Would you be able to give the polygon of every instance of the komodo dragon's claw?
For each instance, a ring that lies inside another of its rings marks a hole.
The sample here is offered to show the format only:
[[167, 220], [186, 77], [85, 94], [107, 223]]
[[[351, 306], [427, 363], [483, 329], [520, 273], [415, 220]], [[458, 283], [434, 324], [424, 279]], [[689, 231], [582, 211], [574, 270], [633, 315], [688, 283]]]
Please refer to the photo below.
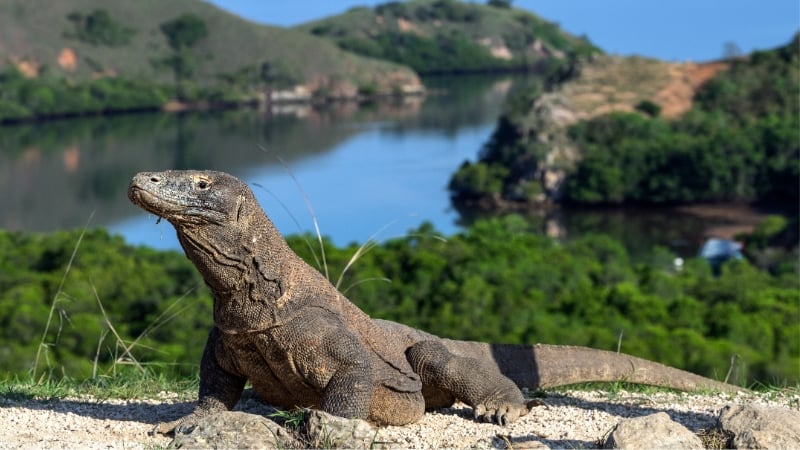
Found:
[[191, 418], [189, 416], [169, 422], [160, 423], [153, 427], [153, 429], [148, 432], [148, 435], [153, 436], [160, 434], [165, 435], [174, 435], [190, 433], [196, 426], [196, 420], [186, 420]]
[[515, 421], [529, 412], [529, 408], [524, 404], [515, 404], [507, 403], [494, 407], [488, 407], [483, 404], [477, 406], [474, 410], [474, 415], [476, 420], [481, 420], [488, 423], [494, 423], [498, 425], [505, 426]]

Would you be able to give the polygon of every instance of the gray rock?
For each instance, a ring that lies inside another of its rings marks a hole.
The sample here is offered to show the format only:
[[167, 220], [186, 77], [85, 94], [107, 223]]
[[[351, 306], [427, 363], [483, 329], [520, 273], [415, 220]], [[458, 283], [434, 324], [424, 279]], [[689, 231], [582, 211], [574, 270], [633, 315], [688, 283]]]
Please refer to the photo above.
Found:
[[307, 442], [308, 446], [315, 448], [349, 448], [354, 449], [387, 448], [378, 439], [377, 430], [364, 420], [354, 419], [348, 419], [336, 416], [317, 410], [306, 410], [305, 421], [301, 428], [302, 433]]
[[663, 412], [650, 415], [622, 420], [616, 425], [604, 443], [602, 448], [627, 449], [658, 448], [663, 449], [703, 449], [703, 444], [699, 437], [680, 424], [671, 420], [669, 416]]
[[235, 411], [227, 411], [207, 416], [199, 420], [197, 425], [188, 434], [178, 434], [170, 444], [168, 448], [197, 449], [264, 449], [287, 448], [304, 448], [305, 446], [296, 439], [291, 432], [265, 417], [258, 415]]
[[800, 413], [787, 408], [750, 405], [727, 405], [721, 410], [718, 420], [718, 428], [730, 436], [728, 447], [735, 448], [770, 449], [779, 449], [800, 448]]
[[308, 409], [303, 411], [304, 417], [298, 429], [284, 427], [264, 416], [237, 411], [220, 412], [200, 419], [195, 427], [185, 434], [178, 434], [169, 445], [170, 448], [203, 449], [220, 449], [235, 448], [239, 449], [314, 448], [383, 449], [390, 448], [390, 444], [378, 441], [377, 430], [366, 421], [353, 419], [347, 419], [331, 415], [321, 411]]

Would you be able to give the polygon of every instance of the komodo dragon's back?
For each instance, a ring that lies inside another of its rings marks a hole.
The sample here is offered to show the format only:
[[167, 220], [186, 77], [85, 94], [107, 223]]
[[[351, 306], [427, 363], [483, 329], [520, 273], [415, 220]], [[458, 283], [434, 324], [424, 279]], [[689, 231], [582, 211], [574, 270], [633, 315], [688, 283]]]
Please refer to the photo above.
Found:
[[477, 418], [505, 424], [529, 412], [519, 387], [537, 388], [592, 381], [627, 381], [692, 390], [706, 388], [729, 391], [739, 388], [638, 358], [581, 347], [499, 345], [443, 339], [398, 323], [371, 319], [341, 294], [320, 273], [306, 264], [293, 252], [261, 208], [247, 184], [224, 172], [192, 171], [141, 172], [132, 178], [127, 195], [134, 204], [168, 221], [175, 227], [179, 242], [212, 291], [214, 322], [201, 359], [199, 403], [191, 414], [160, 426], [156, 430], [165, 433], [191, 426], [203, 415], [234, 408], [248, 379], [261, 397], [279, 407], [315, 407], [343, 417], [366, 419], [378, 424], [407, 424], [418, 420], [427, 408], [445, 407], [459, 400], [473, 407]]

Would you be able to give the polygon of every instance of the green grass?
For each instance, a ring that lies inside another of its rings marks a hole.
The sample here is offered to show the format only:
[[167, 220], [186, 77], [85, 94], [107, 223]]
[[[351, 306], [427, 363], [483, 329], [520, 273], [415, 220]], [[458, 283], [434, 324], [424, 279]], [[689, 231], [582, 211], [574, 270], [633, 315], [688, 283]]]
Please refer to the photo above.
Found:
[[[0, 380], [0, 400], [19, 400], [28, 399], [47, 400], [71, 397], [90, 396], [96, 399], [154, 399], [162, 397], [165, 392], [176, 396], [183, 401], [196, 399], [199, 386], [198, 376], [178, 378], [139, 371], [127, 366], [111, 374], [88, 379], [76, 379], [65, 377], [40, 377], [39, 381], [25, 377], [7, 377]], [[619, 382], [617, 383], [585, 383], [542, 390], [529, 391], [527, 395], [533, 398], [545, 398], [550, 394], [561, 394], [571, 391], [598, 391], [606, 393], [606, 398], [611, 401], [620, 398], [623, 392], [650, 396], [660, 393], [671, 393], [680, 392], [673, 389]], [[753, 393], [772, 399], [776, 399], [783, 396], [796, 397], [800, 396], [800, 386], [775, 386], [759, 384], [752, 388]], [[278, 411], [275, 417], [288, 423], [294, 423], [302, 418], [302, 410]], [[711, 395], [713, 392], [698, 392], [702, 395]]]
[[270, 418], [278, 422], [283, 426], [292, 430], [298, 429], [305, 419], [305, 411], [299, 407], [291, 410], [277, 410], [273, 413], [268, 415]]
[[199, 386], [199, 377], [178, 379], [150, 373], [143, 373], [133, 370], [122, 370], [111, 376], [102, 376], [82, 380], [67, 378], [43, 377], [37, 380], [15, 377], [0, 379], [0, 404], [5, 400], [23, 400], [27, 399], [48, 400], [88, 396], [99, 400], [108, 399], [152, 399], [161, 398], [165, 392], [176, 396], [182, 400], [191, 400], [196, 399]]

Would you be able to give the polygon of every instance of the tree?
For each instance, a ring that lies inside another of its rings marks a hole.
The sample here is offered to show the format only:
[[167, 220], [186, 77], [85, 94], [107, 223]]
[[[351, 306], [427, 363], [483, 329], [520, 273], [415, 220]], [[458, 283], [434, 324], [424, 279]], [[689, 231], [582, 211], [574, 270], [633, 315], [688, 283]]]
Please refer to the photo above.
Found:
[[184, 98], [183, 82], [192, 76], [195, 62], [190, 50], [208, 35], [207, 26], [202, 19], [192, 14], [184, 14], [177, 18], [161, 24], [160, 29], [167, 39], [168, 44], [174, 53], [158, 62], [172, 69], [175, 79], [177, 98]]
[[287, 88], [297, 83], [297, 77], [294, 76], [289, 68], [280, 61], [264, 61], [259, 68], [259, 79], [269, 90]]
[[728, 41], [724, 43], [723, 48], [723, 60], [732, 60], [741, 57], [743, 53], [740, 47], [736, 43]]
[[650, 100], [643, 100], [636, 105], [635, 109], [652, 117], [659, 117], [661, 110], [661, 106], [654, 102]]
[[200, 18], [191, 14], [184, 14], [179, 17], [170, 21], [161, 24], [160, 28], [162, 32], [167, 38], [170, 47], [175, 51], [181, 51], [195, 46], [198, 42], [206, 37], [208, 33], [205, 22]]
[[84, 14], [79, 12], [72, 12], [67, 17], [73, 24], [75, 28], [75, 32], [64, 32], [65, 37], [79, 40], [94, 45], [102, 45], [113, 47], [128, 45], [132, 36], [136, 33], [135, 29], [123, 26], [112, 18], [106, 10], [101, 9], [97, 9], [88, 14]]
[[487, 4], [490, 6], [498, 8], [510, 9], [511, 8], [512, 0], [488, 0]]

